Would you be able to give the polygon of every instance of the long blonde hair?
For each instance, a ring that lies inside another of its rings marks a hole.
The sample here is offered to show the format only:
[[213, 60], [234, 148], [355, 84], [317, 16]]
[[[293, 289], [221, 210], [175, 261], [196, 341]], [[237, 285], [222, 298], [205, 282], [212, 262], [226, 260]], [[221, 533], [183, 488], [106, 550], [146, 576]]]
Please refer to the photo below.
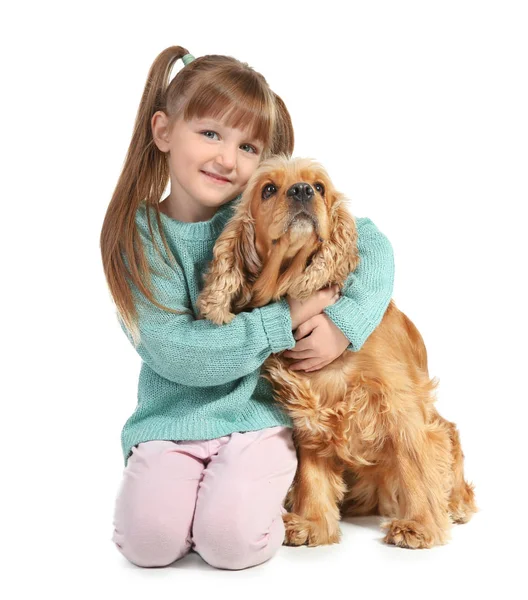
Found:
[[148, 226], [156, 250], [160, 253], [152, 227], [149, 207], [154, 206], [158, 228], [169, 259], [177, 263], [168, 246], [160, 219], [159, 202], [169, 180], [168, 155], [158, 149], [154, 141], [150, 121], [157, 111], [162, 111], [168, 116], [170, 129], [181, 116], [186, 120], [205, 117], [220, 118], [230, 127], [248, 128], [252, 135], [263, 143], [265, 149], [260, 159], [281, 153], [291, 157], [294, 144], [294, 134], [290, 116], [282, 99], [272, 91], [264, 77], [249, 66], [232, 57], [220, 55], [208, 55], [197, 58], [181, 69], [169, 83], [172, 68], [175, 62], [189, 52], [181, 46], [172, 46], [161, 52], [151, 66], [138, 110], [133, 133], [122, 171], [105, 215], [100, 237], [100, 245], [105, 276], [120, 319], [131, 334], [135, 344], [139, 343], [138, 316], [130, 284], [134, 284], [147, 299], [159, 308], [178, 314], [183, 312], [162, 305], [153, 297], [150, 266], [146, 258], [135, 218], [140, 203], [146, 201]]

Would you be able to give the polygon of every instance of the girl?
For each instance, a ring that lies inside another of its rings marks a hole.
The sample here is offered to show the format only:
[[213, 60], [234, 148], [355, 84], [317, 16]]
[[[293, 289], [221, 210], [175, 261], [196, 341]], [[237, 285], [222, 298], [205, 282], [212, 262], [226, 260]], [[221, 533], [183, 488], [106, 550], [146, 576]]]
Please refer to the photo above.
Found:
[[[174, 46], [163, 51], [155, 60], [149, 72], [125, 163], [104, 220], [101, 235], [102, 260], [107, 281], [118, 312], [121, 327], [142, 358], [136, 410], [124, 425], [121, 438], [126, 468], [116, 502], [113, 541], [127, 560], [142, 567], [167, 566], [193, 549], [212, 567], [240, 570], [267, 561], [282, 545], [284, 534], [282, 503], [295, 474], [297, 462], [290, 419], [273, 399], [270, 383], [259, 376], [260, 366], [271, 353], [290, 350], [288, 355], [299, 359], [293, 368], [313, 370], [330, 363], [345, 350], [358, 351], [380, 321], [392, 295], [394, 267], [391, 244], [369, 219], [356, 219], [361, 266], [349, 277], [339, 299], [335, 288], [319, 290], [303, 303], [288, 297], [237, 315], [232, 322], [221, 327], [197, 317], [196, 300], [201, 290], [201, 278], [212, 256], [213, 246], [259, 161], [277, 152], [292, 156], [294, 137], [290, 116], [282, 100], [270, 89], [264, 77], [246, 64], [227, 56], [209, 55], [194, 59], [185, 48]], [[174, 62], [182, 57], [185, 65], [169, 84], [169, 78]], [[170, 178], [170, 195], [160, 200]]]

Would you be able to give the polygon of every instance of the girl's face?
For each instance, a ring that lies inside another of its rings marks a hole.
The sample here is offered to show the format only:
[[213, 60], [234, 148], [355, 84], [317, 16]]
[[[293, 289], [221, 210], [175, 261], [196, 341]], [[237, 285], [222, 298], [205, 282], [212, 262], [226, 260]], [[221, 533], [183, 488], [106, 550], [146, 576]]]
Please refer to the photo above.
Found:
[[156, 143], [161, 150], [169, 153], [169, 166], [171, 182], [171, 197], [176, 197], [178, 205], [194, 209], [195, 214], [199, 214], [202, 206], [202, 214], [214, 213], [215, 209], [234, 198], [242, 192], [259, 164], [263, 150], [262, 142], [250, 138], [246, 131], [225, 126], [222, 122], [207, 118], [194, 118], [190, 121], [184, 121], [182, 117], [175, 123], [170, 133], [163, 129], [162, 118], [158, 123], [160, 130], [156, 136], [155, 114], [152, 124]]

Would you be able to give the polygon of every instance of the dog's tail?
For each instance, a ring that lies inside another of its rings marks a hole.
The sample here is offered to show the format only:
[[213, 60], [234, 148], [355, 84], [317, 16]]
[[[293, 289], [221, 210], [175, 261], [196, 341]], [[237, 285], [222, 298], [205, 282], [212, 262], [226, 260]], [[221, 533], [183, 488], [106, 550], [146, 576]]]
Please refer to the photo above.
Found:
[[449, 511], [452, 522], [457, 523], [464, 523], [468, 522], [473, 514], [478, 511], [476, 504], [474, 490], [474, 485], [467, 482], [464, 478], [463, 466], [464, 458], [461, 446], [459, 434], [455, 424], [447, 421], [452, 448], [453, 470], [453, 486], [449, 503]]
[[416, 363], [427, 375], [428, 373], [428, 367], [427, 352], [425, 344], [421, 334], [414, 324], [404, 313], [400, 311], [404, 326], [407, 332], [408, 337]]

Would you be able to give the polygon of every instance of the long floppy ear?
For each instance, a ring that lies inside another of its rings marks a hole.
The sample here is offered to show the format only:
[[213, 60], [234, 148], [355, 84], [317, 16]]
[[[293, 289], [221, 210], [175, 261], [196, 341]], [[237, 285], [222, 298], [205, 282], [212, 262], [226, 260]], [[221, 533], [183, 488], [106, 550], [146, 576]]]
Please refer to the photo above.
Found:
[[213, 258], [204, 277], [204, 286], [197, 300], [197, 305], [201, 316], [217, 324], [230, 323], [235, 316], [232, 312], [233, 308], [241, 308], [250, 302], [251, 296], [250, 286], [258, 272], [261, 265], [261, 261], [256, 250], [254, 220], [248, 211], [249, 199], [243, 197], [238, 206], [236, 214], [230, 220], [216, 241], [213, 252]]
[[356, 269], [359, 263], [359, 256], [357, 248], [357, 231], [354, 219], [347, 208], [345, 202], [344, 194], [336, 193], [335, 199], [331, 206], [330, 219], [330, 236], [328, 240], [324, 240], [301, 276], [289, 286], [288, 293], [293, 297], [300, 300], [305, 299], [321, 288], [336, 283], [342, 288], [349, 274]]

